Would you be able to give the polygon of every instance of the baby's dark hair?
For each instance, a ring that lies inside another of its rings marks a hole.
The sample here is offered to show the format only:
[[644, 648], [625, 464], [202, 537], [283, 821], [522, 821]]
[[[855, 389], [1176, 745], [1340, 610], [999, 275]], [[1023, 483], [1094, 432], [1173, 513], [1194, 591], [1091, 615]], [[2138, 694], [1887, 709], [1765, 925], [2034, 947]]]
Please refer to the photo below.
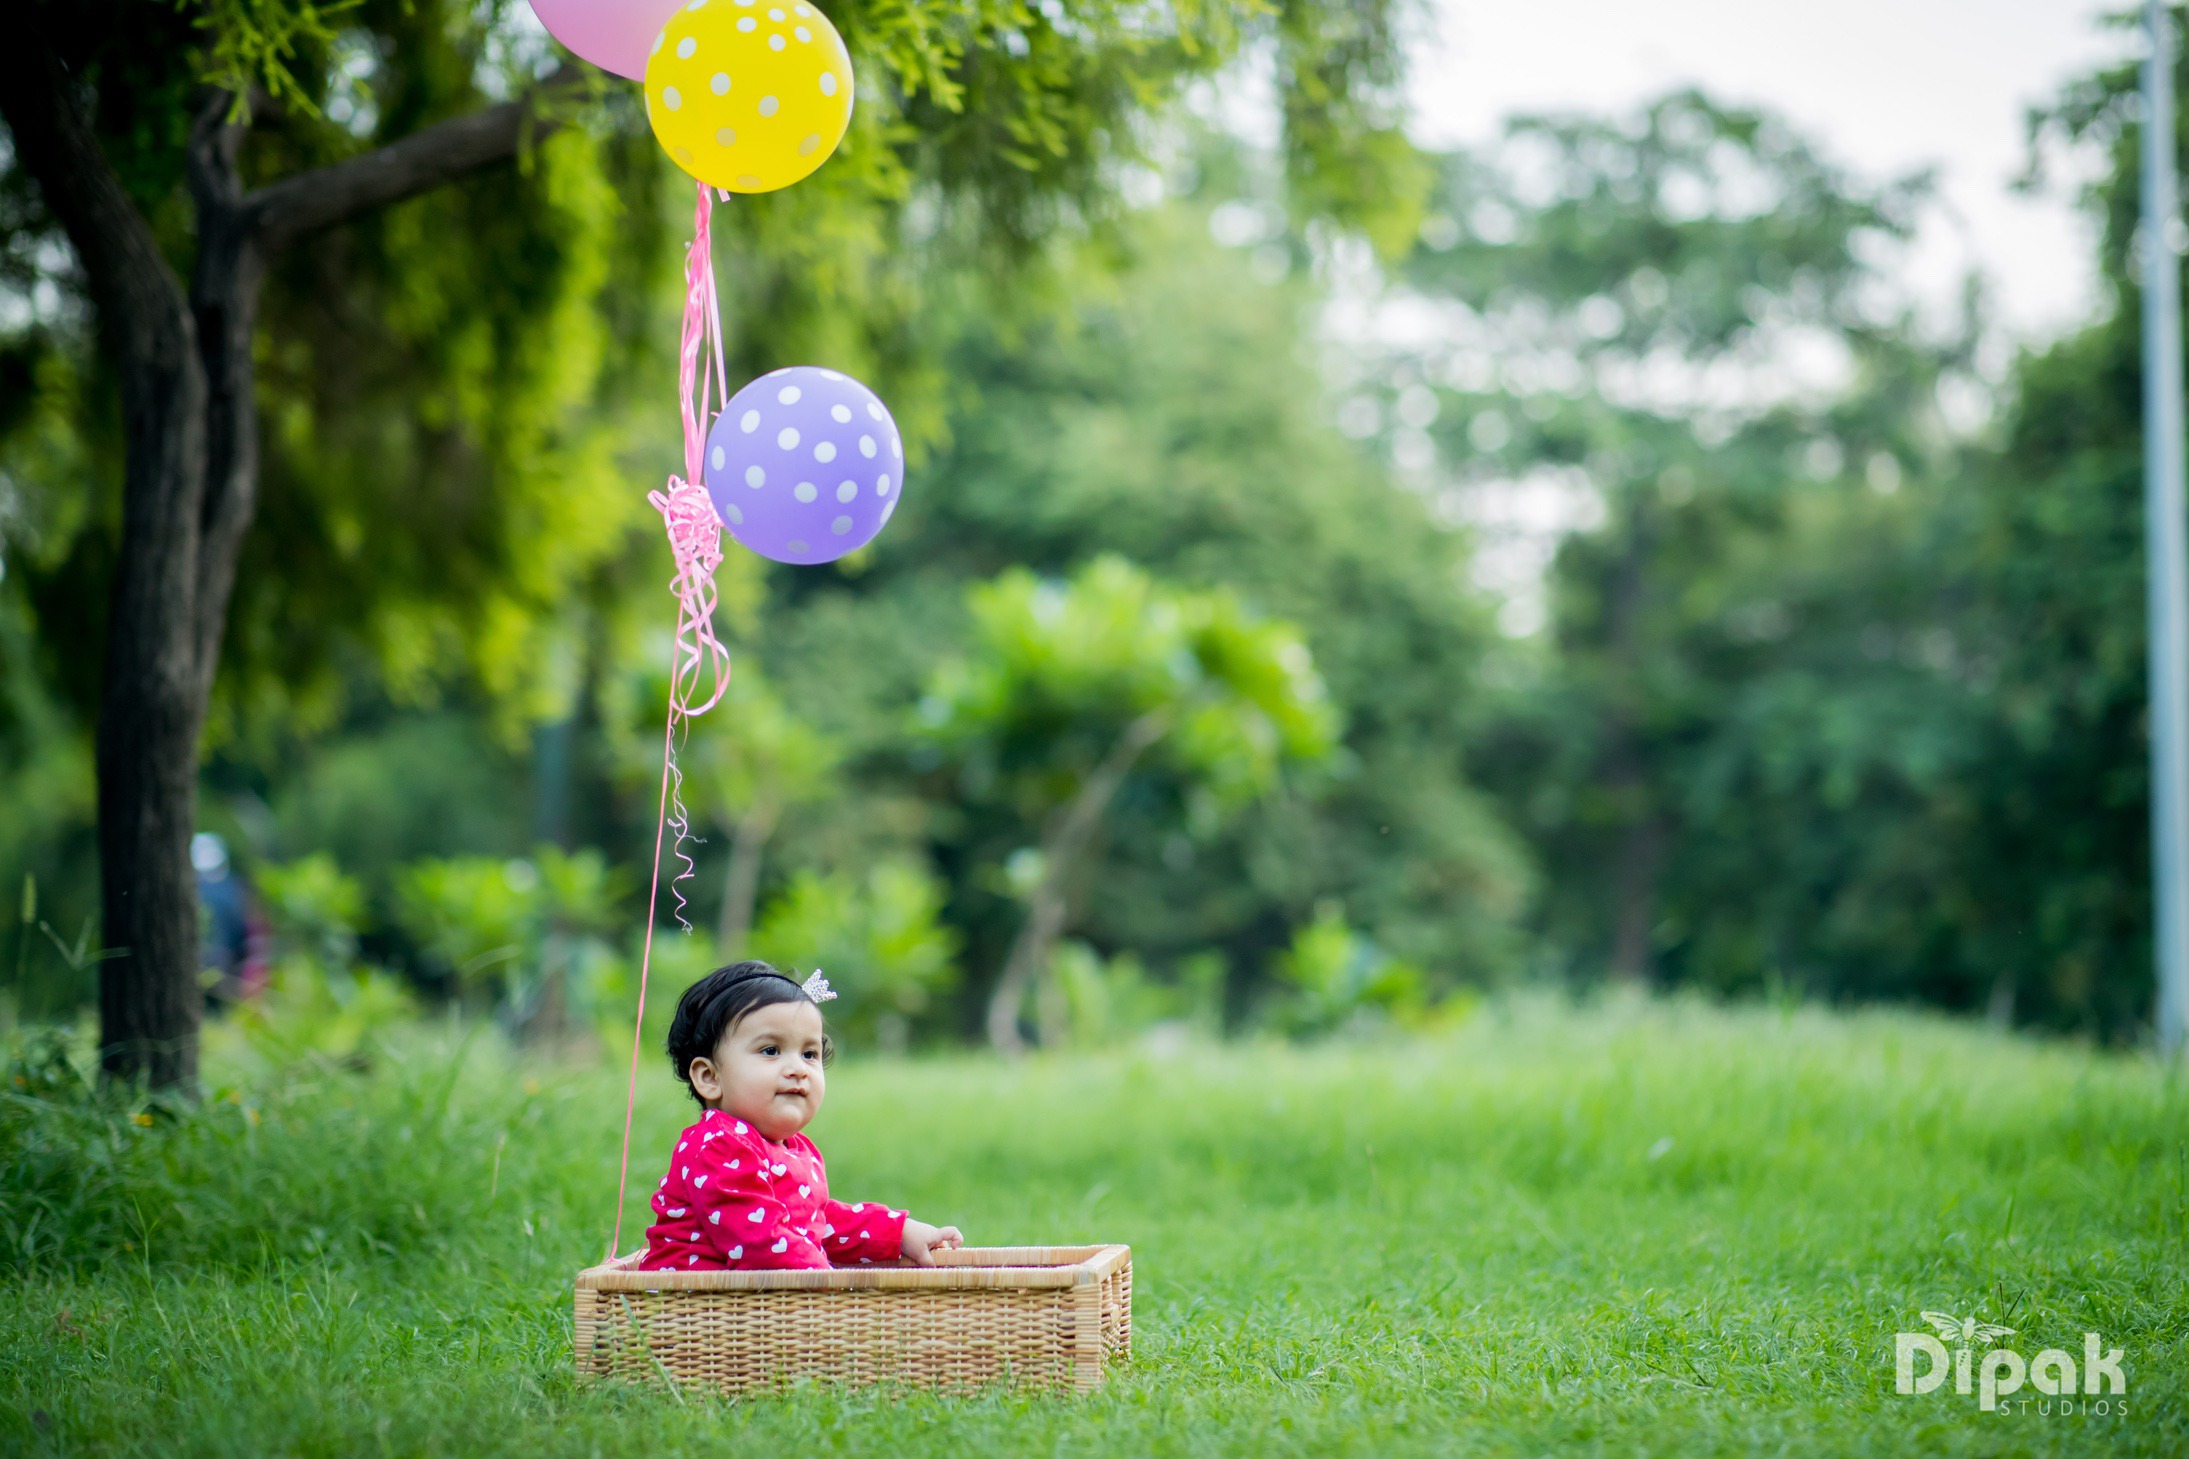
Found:
[[[690, 1065], [695, 1058], [712, 1058], [723, 1034], [754, 1011], [772, 1005], [811, 1000], [798, 981], [763, 961], [746, 960], [716, 969], [693, 983], [680, 998], [665, 1044], [675, 1072], [697, 1103], [705, 1104], [691, 1084]], [[823, 1065], [833, 1061], [833, 1043], [823, 1034]]]

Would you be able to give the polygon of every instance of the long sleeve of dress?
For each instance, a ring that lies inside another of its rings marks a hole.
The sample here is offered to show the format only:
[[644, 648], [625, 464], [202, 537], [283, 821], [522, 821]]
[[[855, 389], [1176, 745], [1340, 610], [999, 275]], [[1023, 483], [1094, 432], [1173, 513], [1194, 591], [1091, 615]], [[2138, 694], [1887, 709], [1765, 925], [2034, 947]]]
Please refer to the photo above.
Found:
[[829, 1261], [838, 1266], [897, 1261], [901, 1255], [902, 1232], [908, 1213], [871, 1202], [846, 1203], [830, 1199], [822, 1205], [822, 1218], [831, 1233], [821, 1239]]

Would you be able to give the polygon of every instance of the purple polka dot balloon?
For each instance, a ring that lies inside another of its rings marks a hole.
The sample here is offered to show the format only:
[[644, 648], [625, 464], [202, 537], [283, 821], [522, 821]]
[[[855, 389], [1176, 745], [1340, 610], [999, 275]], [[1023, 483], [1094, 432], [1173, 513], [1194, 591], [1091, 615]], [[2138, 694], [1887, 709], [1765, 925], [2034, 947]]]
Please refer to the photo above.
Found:
[[894, 511], [902, 485], [902, 442], [891, 415], [870, 389], [842, 373], [809, 365], [776, 370], [745, 385], [714, 420], [706, 446], [704, 484], [730, 536], [767, 559], [792, 564], [821, 564], [841, 558], [872, 540]]

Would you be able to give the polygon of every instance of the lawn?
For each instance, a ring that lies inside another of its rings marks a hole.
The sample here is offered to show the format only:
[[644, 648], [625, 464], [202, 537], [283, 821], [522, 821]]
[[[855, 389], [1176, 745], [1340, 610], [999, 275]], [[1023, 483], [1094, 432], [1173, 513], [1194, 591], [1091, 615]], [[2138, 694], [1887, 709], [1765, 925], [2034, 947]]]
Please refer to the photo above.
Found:
[[[817, 1129], [839, 1195], [885, 1199], [963, 1226], [976, 1244], [1121, 1240], [1135, 1248], [1137, 1361], [1091, 1399], [802, 1393], [740, 1402], [574, 1383], [569, 1276], [600, 1251], [613, 1190], [623, 1075], [608, 1063], [532, 1062], [483, 1035], [416, 1029], [362, 1073], [309, 1063], [275, 1071], [216, 1060], [211, 1079], [232, 1084], [199, 1115], [149, 1125], [35, 1097], [35, 1076], [8, 1094], [0, 1201], [10, 1272], [0, 1299], [0, 1448], [18, 1454], [984, 1454], [2189, 1453], [2189, 1093], [2155, 1063], [1915, 1016], [1616, 1000], [1581, 1007], [1514, 998], [1434, 1036], [1365, 1035], [1310, 1049], [1253, 1045], [996, 1061], [985, 1057], [840, 1061]], [[2126, 1412], [2041, 1416], [2031, 1388], [1984, 1415], [1973, 1396], [1894, 1393], [1894, 1333], [1923, 1330], [1927, 1308], [2015, 1327], [2007, 1346], [2081, 1353], [2086, 1330], [2125, 1350]], [[647, 1192], [683, 1112], [664, 1071], [644, 1069], [633, 1189]]]

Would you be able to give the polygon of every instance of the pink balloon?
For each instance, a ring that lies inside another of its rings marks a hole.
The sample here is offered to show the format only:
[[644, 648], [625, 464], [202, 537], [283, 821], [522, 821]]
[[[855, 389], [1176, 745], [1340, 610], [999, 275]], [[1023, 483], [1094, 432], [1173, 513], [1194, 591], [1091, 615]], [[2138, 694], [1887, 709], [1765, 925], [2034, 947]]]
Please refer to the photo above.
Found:
[[650, 49], [681, 0], [530, 0], [536, 15], [558, 41], [582, 58], [606, 70], [634, 80], [642, 80]]

